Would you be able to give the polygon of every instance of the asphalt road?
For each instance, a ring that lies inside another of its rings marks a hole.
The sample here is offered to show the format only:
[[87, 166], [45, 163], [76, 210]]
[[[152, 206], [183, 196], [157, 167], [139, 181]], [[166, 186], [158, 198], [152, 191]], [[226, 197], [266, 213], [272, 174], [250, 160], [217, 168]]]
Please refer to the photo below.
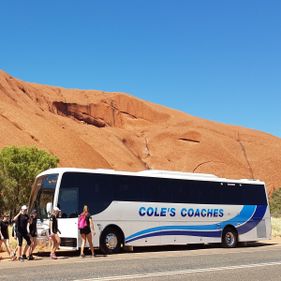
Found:
[[240, 280], [255, 281], [259, 280], [274, 281], [281, 281], [281, 244], [265, 244], [259, 243], [251, 246], [245, 246], [232, 249], [225, 249], [218, 246], [163, 247], [144, 249], [138, 249], [132, 253], [126, 253], [104, 257], [100, 256], [94, 258], [88, 257], [82, 259], [78, 256], [74, 256], [73, 253], [62, 253], [59, 259], [55, 261], [50, 259], [46, 256], [38, 256], [35, 261], [16, 262], [6, 261], [0, 261], [0, 280], [26, 281], [61, 280], [91, 281], [128, 280], [158, 281], [169, 280], [190, 280], [194, 281], [209, 280], [214, 280], [218, 281], [223, 280], [233, 281]]

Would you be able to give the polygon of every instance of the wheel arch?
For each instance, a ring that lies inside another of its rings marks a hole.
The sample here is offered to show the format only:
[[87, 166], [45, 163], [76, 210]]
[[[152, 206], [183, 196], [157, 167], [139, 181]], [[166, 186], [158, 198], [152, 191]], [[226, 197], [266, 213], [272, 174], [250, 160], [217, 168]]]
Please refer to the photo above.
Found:
[[99, 242], [101, 245], [101, 238], [103, 233], [107, 230], [111, 228], [114, 229], [118, 231], [121, 237], [123, 247], [125, 243], [125, 236], [123, 231], [118, 225], [114, 224], [110, 224], [106, 226], [102, 231], [100, 235]]
[[230, 229], [234, 230], [235, 234], [236, 232], [237, 238], [239, 238], [239, 234], [237, 229], [234, 225], [230, 224], [226, 224], [228, 225], [225, 225], [221, 233], [221, 237], [223, 237], [223, 235], [226, 229]]

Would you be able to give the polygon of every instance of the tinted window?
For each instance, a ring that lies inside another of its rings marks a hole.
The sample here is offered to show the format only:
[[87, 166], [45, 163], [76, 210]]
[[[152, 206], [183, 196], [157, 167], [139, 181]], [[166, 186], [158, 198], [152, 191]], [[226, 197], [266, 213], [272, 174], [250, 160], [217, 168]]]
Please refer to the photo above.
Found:
[[66, 189], [78, 188], [77, 202], [79, 202], [74, 206], [78, 206], [77, 214], [81, 212], [84, 204], [88, 205], [93, 213], [98, 213], [105, 209], [113, 200], [124, 201], [170, 202], [177, 203], [225, 204], [238, 205], [260, 205], [267, 204], [265, 191], [263, 185], [231, 184], [216, 182], [156, 178], [116, 175], [108, 175], [84, 173], [80, 173], [68, 172], [63, 175], [61, 186], [61, 192]]
[[62, 218], [71, 218], [76, 217], [78, 216], [78, 212], [79, 192], [79, 188], [77, 187], [68, 187], [70, 188], [61, 189], [59, 196], [59, 202], [58, 206], [62, 211]]

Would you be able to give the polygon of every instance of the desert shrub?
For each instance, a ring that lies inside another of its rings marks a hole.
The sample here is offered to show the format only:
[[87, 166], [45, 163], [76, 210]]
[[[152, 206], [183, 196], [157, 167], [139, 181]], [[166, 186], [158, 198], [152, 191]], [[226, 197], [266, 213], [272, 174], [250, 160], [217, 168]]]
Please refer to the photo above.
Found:
[[270, 200], [270, 205], [271, 215], [274, 217], [281, 217], [281, 188], [277, 189], [272, 193]]

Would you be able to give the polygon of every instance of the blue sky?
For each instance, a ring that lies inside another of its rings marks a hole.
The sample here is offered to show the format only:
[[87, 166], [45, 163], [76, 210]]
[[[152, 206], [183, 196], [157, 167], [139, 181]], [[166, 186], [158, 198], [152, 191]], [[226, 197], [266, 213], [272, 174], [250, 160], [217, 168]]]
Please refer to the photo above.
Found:
[[140, 98], [183, 111], [202, 118], [261, 130], [281, 137], [281, 1], [239, 0], [85, 0], [50, 0], [46, 1], [30, 0], [11, 0], [0, 2], [0, 68], [21, 79], [28, 81], [71, 88], [92, 89], [126, 92]]

